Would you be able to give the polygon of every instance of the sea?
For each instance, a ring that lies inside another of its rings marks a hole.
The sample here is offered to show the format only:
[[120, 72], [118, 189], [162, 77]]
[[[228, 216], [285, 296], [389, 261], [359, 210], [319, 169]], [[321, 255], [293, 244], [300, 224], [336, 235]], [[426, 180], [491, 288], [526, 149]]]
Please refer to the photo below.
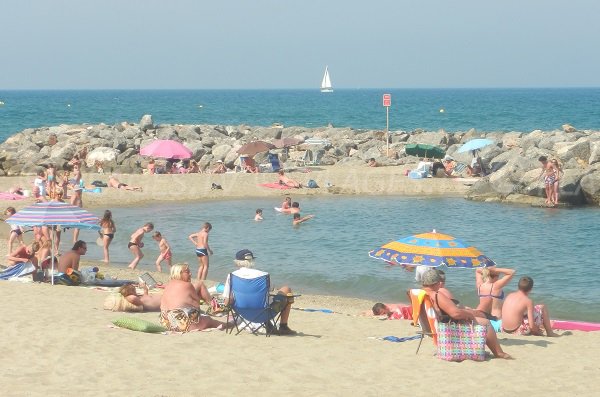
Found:
[[[392, 240], [433, 230], [452, 235], [475, 246], [501, 266], [517, 269], [517, 274], [506, 290], [514, 290], [519, 276], [528, 275], [534, 279], [533, 299], [548, 304], [553, 317], [600, 322], [600, 296], [595, 288], [600, 282], [600, 273], [597, 269], [600, 228], [600, 213], [597, 208], [549, 209], [505, 204], [472, 202], [458, 198], [377, 197], [302, 197], [300, 201], [303, 214], [316, 214], [315, 218], [297, 227], [292, 227], [290, 217], [272, 210], [281, 203], [273, 198], [166, 204], [154, 203], [135, 208], [111, 208], [119, 230], [111, 248], [112, 266], [125, 266], [132, 258], [126, 247], [129, 235], [146, 222], [153, 222], [173, 247], [174, 261], [197, 263], [193, 247], [187, 237], [207, 221], [213, 224], [209, 242], [215, 253], [210, 259], [209, 279], [221, 281], [234, 269], [232, 260], [237, 249], [248, 248], [256, 254], [259, 268], [271, 272], [274, 285], [289, 284], [298, 293], [338, 295], [387, 302], [406, 302], [406, 289], [416, 286], [413, 273], [369, 257], [368, 252]], [[357, 129], [386, 129], [386, 110], [382, 105], [382, 94], [392, 94], [392, 105], [389, 110], [390, 131], [428, 130], [502, 132], [560, 129], [565, 122], [579, 129], [600, 129], [600, 88], [567, 88], [560, 89], [349, 89], [323, 95], [316, 90], [164, 90], [0, 91], [0, 142], [26, 128], [64, 124], [138, 122], [143, 114], [152, 114], [155, 124], [204, 124], [266, 126], [277, 122], [289, 126], [321, 127], [329, 124]], [[477, 303], [473, 270], [447, 268], [448, 286], [463, 303], [474, 307]], [[150, 236], [146, 236], [141, 270], [151, 270], [159, 249]], [[96, 260], [102, 257], [101, 248], [94, 245], [97, 235], [82, 230], [82, 237], [91, 243], [87, 256]], [[253, 222], [256, 208], [264, 209], [264, 222]], [[66, 236], [61, 247], [68, 249]]]

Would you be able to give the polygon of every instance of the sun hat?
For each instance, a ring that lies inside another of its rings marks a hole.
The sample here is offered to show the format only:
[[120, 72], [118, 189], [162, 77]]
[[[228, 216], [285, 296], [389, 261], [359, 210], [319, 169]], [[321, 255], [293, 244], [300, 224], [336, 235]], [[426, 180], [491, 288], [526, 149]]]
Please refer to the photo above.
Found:
[[431, 270], [426, 271], [422, 276], [421, 282], [423, 286], [431, 286], [436, 284], [442, 281], [441, 277], [437, 270], [433, 269], [429, 269]]
[[454, 159], [449, 155], [445, 155], [444, 157], [444, 161], [451, 161]]
[[236, 260], [250, 260], [255, 259], [255, 257], [251, 251], [247, 249], [242, 249], [236, 253]]

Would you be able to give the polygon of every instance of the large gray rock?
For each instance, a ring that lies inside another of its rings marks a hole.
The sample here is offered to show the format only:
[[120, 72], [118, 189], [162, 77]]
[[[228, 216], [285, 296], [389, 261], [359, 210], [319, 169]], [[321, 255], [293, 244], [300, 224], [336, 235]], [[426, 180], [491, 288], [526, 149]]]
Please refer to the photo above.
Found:
[[231, 145], [227, 144], [221, 144], [214, 146], [212, 149], [212, 154], [215, 159], [220, 160], [224, 160], [227, 154], [231, 151], [232, 147]]
[[442, 130], [437, 132], [429, 132], [418, 134], [411, 134], [407, 141], [409, 143], [419, 143], [435, 145], [447, 146], [451, 138], [449, 134]]
[[572, 158], [580, 159], [588, 163], [590, 156], [590, 144], [588, 140], [583, 138], [574, 143], [566, 142], [560, 142], [555, 144], [554, 147], [556, 154], [562, 162], [566, 162], [568, 160]]
[[520, 148], [514, 148], [516, 149], [509, 150], [501, 153], [489, 160], [488, 165], [488, 169], [492, 172], [498, 171], [500, 169], [509, 162], [519, 157], [522, 157]]
[[178, 137], [175, 130], [172, 126], [164, 126], [160, 125], [155, 131], [155, 135], [157, 139], [166, 140], [174, 140], [179, 141]]
[[69, 143], [64, 145], [57, 145], [53, 146], [50, 156], [53, 159], [64, 159], [68, 160], [72, 159], [74, 155], [78, 152], [77, 146], [73, 143]]
[[143, 131], [145, 131], [149, 129], [154, 129], [154, 127], [153, 120], [151, 115], [145, 114], [147, 115], [143, 115], [139, 123], [139, 129]]
[[524, 135], [521, 138], [521, 146], [524, 151], [525, 151], [531, 147], [539, 147], [538, 144], [545, 136], [544, 132], [540, 130], [536, 130]]
[[590, 155], [588, 163], [591, 165], [600, 162], [600, 138], [599, 140], [594, 142], [590, 142]]
[[581, 180], [585, 173], [583, 170], [577, 169], [566, 169], [560, 179], [559, 184], [559, 201], [577, 205], [585, 203], [584, 193], [580, 185]]
[[534, 160], [519, 157], [517, 157], [512, 159], [503, 167], [489, 176], [489, 181], [492, 187], [499, 195], [504, 196], [513, 193], [519, 193], [525, 186], [521, 185], [521, 180], [525, 173], [535, 168], [537, 164]]
[[582, 177], [580, 184], [582, 192], [585, 198], [587, 203], [595, 205], [600, 205], [600, 167], [595, 167], [591, 172]]
[[119, 152], [119, 151], [113, 148], [103, 147], [98, 147], [89, 152], [85, 160], [88, 167], [93, 167], [96, 161], [104, 163], [115, 161]]

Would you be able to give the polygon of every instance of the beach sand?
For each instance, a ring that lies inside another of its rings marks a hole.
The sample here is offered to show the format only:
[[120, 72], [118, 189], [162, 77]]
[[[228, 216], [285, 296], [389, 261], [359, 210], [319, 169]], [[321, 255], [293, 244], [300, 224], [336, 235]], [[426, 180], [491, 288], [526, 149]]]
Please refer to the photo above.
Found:
[[[275, 336], [268, 338], [245, 333], [235, 336], [218, 331], [163, 335], [149, 334], [110, 327], [111, 321], [124, 316], [138, 317], [158, 323], [157, 313], [124, 314], [103, 310], [103, 302], [109, 291], [83, 287], [70, 287], [8, 281], [0, 283], [5, 324], [3, 328], [0, 387], [4, 396], [167, 396], [294, 395], [307, 396], [456, 395], [481, 396], [507, 394], [593, 395], [599, 384], [600, 333], [571, 332], [559, 338], [500, 336], [502, 346], [515, 360], [488, 359], [484, 362], [448, 363], [435, 358], [432, 341], [425, 338], [419, 354], [415, 355], [418, 340], [396, 343], [369, 338], [393, 335], [400, 337], [415, 335], [415, 329], [405, 320], [386, 321], [358, 315], [370, 308], [374, 302], [340, 297], [303, 295], [296, 299], [295, 308], [331, 309], [336, 313], [292, 311], [289, 325], [300, 333], [292, 337]], [[137, 205], [149, 201], [173, 201], [270, 196], [283, 196], [286, 192], [257, 187], [257, 183], [275, 181], [274, 174], [139, 176], [121, 175], [121, 181], [145, 187], [143, 194], [105, 188], [101, 194], [85, 194], [85, 205], [110, 208], [118, 205]], [[292, 194], [359, 194], [462, 195], [466, 188], [462, 181], [433, 179], [414, 181], [404, 177], [399, 167], [365, 168], [333, 168], [309, 173], [290, 173], [290, 177], [304, 182], [314, 178], [321, 186], [330, 181], [340, 192], [326, 192], [326, 188], [293, 190]], [[101, 271], [125, 279], [136, 279], [139, 272], [103, 267]], [[27, 186], [30, 178], [0, 178], [0, 191], [16, 184]], [[84, 175], [87, 181], [108, 179], [100, 175]], [[31, 200], [4, 202], [21, 208]], [[209, 190], [212, 182], [223, 185], [223, 191]], [[164, 273], [155, 277], [167, 281]], [[87, 260], [83, 266], [98, 263]]]

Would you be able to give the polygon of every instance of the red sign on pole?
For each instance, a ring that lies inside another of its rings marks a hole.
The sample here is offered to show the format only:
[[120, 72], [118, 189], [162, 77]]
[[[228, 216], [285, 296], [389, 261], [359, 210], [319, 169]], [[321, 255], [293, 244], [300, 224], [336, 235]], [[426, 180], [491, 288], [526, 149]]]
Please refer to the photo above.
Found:
[[383, 106], [386, 107], [390, 107], [391, 105], [391, 94], [383, 94]]

